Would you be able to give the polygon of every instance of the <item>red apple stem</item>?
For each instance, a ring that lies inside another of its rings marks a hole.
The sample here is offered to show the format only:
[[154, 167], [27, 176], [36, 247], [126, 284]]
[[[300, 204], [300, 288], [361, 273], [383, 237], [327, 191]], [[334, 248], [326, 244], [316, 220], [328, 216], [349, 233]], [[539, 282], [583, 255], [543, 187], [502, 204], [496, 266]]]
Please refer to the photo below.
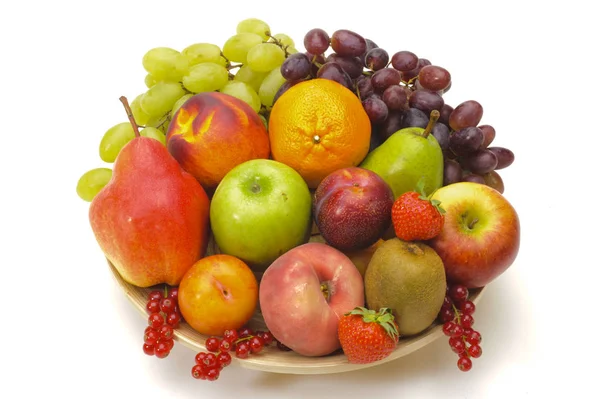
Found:
[[438, 110], [432, 110], [430, 114], [430, 118], [428, 124], [422, 134], [423, 138], [427, 138], [428, 136], [432, 131], [432, 130], [440, 116], [440, 114]]
[[119, 99], [122, 103], [124, 107], [128, 117], [129, 121], [132, 126], [136, 137], [140, 137], [139, 128], [136, 122], [134, 117], [127, 99], [125, 96], [121, 96]]
[[475, 218], [469, 223], [468, 227], [469, 229], [473, 229], [473, 228], [478, 221], [479, 221], [478, 218]]

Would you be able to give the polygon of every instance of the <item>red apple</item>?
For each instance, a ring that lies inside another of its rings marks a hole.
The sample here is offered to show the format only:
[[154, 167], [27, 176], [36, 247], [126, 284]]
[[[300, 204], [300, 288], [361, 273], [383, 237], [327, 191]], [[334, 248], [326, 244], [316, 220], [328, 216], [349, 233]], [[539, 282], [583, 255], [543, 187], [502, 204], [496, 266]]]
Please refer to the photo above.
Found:
[[445, 210], [445, 222], [441, 234], [428, 242], [442, 259], [446, 270], [447, 278], [450, 282], [463, 284], [469, 288], [481, 287], [488, 284], [509, 268], [516, 258], [520, 244], [520, 222], [516, 211], [506, 198], [496, 190], [486, 185], [469, 182], [459, 182], [439, 188], [431, 198], [441, 201], [441, 205]]
[[377, 174], [369, 170], [357, 167], [346, 167], [338, 170], [330, 174], [320, 183], [315, 192], [313, 213], [316, 224], [321, 234], [328, 244], [342, 251], [366, 249], [380, 239], [385, 231], [391, 225], [391, 210], [394, 200], [394, 195], [390, 186]]
[[259, 288], [259, 304], [266, 326], [276, 339], [297, 353], [306, 356], [320, 356], [330, 354], [341, 347], [337, 333], [338, 321], [343, 314], [358, 306], [364, 306], [364, 286], [361, 274], [348, 257], [338, 250], [323, 243], [311, 242], [294, 248], [279, 257], [267, 268], [262, 277]]

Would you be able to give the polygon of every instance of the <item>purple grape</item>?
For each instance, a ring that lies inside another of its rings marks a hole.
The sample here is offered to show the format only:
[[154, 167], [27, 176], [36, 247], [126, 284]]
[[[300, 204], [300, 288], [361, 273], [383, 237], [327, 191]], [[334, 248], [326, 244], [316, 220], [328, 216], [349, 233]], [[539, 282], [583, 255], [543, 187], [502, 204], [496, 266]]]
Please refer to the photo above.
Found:
[[455, 132], [450, 136], [449, 143], [449, 148], [456, 156], [463, 156], [474, 152], [479, 149], [483, 141], [483, 133], [478, 127], [468, 127]]
[[389, 110], [388, 116], [384, 122], [380, 126], [378, 130], [378, 134], [381, 140], [385, 141], [385, 140], [402, 128], [403, 113], [395, 111]]
[[390, 110], [404, 110], [408, 108], [408, 96], [406, 90], [404, 86], [396, 85], [392, 85], [385, 89], [382, 95], [382, 99], [386, 104]]
[[382, 92], [390, 86], [399, 84], [401, 80], [401, 76], [400, 72], [394, 69], [390, 68], [385, 68], [375, 72], [371, 77], [371, 82], [376, 92]]
[[366, 41], [361, 35], [349, 30], [342, 29], [334, 32], [331, 37], [330, 43], [333, 50], [338, 54], [342, 56], [359, 57], [366, 51]]
[[278, 98], [290, 88], [296, 84], [302, 81], [303, 80], [290, 81], [288, 80], [282, 84], [276, 93], [274, 97], [273, 104], [277, 101]]
[[305, 52], [308, 58], [311, 62], [311, 75], [312, 77], [316, 77], [319, 67], [319, 65], [323, 65], [325, 62], [325, 57], [321, 54], [316, 55], [309, 52]]
[[427, 65], [420, 70], [418, 74], [418, 81], [423, 88], [427, 90], [437, 92], [445, 89], [449, 85], [451, 80], [451, 76], [449, 72], [445, 69], [441, 67], [433, 65]]
[[374, 91], [371, 81], [371, 78], [367, 76], [361, 75], [355, 81], [355, 86], [358, 91], [359, 98], [365, 99], [373, 95]]
[[428, 125], [430, 117], [422, 111], [416, 108], [410, 108], [404, 112], [402, 120], [402, 128], [409, 127], [419, 127], [424, 128]]
[[433, 109], [440, 111], [444, 104], [444, 100], [439, 94], [427, 91], [418, 90], [411, 93], [409, 100], [409, 106], [412, 108], [416, 108], [421, 110], [428, 115], [430, 114]]
[[330, 38], [326, 31], [322, 29], [316, 28], [312, 29], [305, 34], [304, 41], [304, 46], [307, 51], [313, 54], [322, 54], [329, 48], [330, 44]]
[[303, 53], [296, 53], [291, 55], [285, 60], [281, 66], [281, 74], [285, 79], [290, 80], [296, 80], [303, 79], [309, 75], [311, 71], [311, 63], [308, 57]]
[[488, 125], [481, 125], [479, 126], [478, 126], [482, 131], [484, 135], [484, 140], [481, 148], [487, 148], [492, 143], [494, 139], [496, 134], [495, 130], [492, 126]]
[[360, 58], [363, 65], [365, 64], [366, 54], [371, 50], [379, 47], [376, 43], [369, 39], [365, 38], [366, 45], [366, 49], [364, 53], [362, 54], [361, 54]]
[[364, 61], [364, 66], [374, 71], [382, 69], [386, 67], [389, 61], [389, 56], [386, 50], [379, 48], [374, 48], [367, 52]]
[[385, 121], [388, 115], [388, 109], [385, 103], [380, 99], [374, 96], [370, 96], [362, 102], [363, 107], [369, 118], [373, 124], [377, 124], [381, 123]]
[[421, 57], [418, 61], [417, 66], [415, 69], [408, 71], [403, 71], [402, 73], [402, 77], [403, 81], [407, 82], [417, 76], [422, 68], [426, 66], [431, 65], [431, 63], [428, 59], [422, 58]]
[[483, 115], [483, 108], [479, 102], [472, 100], [468, 100], [458, 105], [449, 116], [449, 126], [455, 131], [457, 131], [467, 127], [474, 127], [478, 125]]
[[407, 72], [413, 70], [417, 67], [419, 59], [415, 54], [409, 51], [399, 51], [392, 55], [391, 62], [393, 68], [399, 71], [403, 72]]
[[447, 151], [449, 144], [449, 128], [443, 124], [438, 122], [434, 126], [431, 133], [437, 140], [440, 147], [443, 151]]
[[440, 116], [438, 120], [438, 122], [442, 123], [449, 127], [449, 117], [453, 110], [453, 107], [445, 103], [442, 107], [440, 111]]
[[450, 159], [446, 159], [444, 162], [444, 173], [443, 184], [444, 186], [455, 183], [461, 181], [462, 177], [462, 169], [460, 165], [457, 161]]
[[474, 173], [470, 173], [463, 176], [462, 181], [468, 182], [472, 182], [480, 184], [485, 184], [485, 180], [483, 176]]
[[467, 170], [471, 172], [479, 175], [483, 175], [495, 169], [498, 163], [498, 159], [494, 153], [488, 149], [479, 149], [473, 153], [465, 156], [461, 158], [460, 162], [462, 167]]
[[339, 64], [349, 76], [353, 79], [358, 77], [362, 75], [363, 70], [363, 66], [360, 58], [356, 57], [344, 57], [335, 53], [331, 53], [333, 54], [328, 55], [325, 62], [335, 62]]
[[329, 62], [322, 65], [319, 69], [317, 74], [317, 78], [329, 79], [330, 80], [335, 81], [343, 85], [352, 91], [352, 81], [348, 74], [344, 71], [340, 65], [334, 62]]
[[503, 169], [511, 165], [514, 161], [515, 157], [514, 153], [510, 150], [506, 148], [502, 147], [488, 147], [488, 149], [496, 155], [498, 161], [495, 170]]

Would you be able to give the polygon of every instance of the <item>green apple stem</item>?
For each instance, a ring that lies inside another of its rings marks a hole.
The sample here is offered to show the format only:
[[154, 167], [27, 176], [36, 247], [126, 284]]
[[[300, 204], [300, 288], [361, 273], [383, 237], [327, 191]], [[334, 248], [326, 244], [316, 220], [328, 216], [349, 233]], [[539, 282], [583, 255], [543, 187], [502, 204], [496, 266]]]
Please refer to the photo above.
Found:
[[440, 114], [438, 110], [432, 110], [430, 114], [430, 118], [428, 124], [422, 134], [423, 137], [426, 138], [428, 137], [440, 116]]
[[119, 99], [122, 103], [126, 111], [129, 121], [133, 127], [134, 133], [136, 137], [140, 137], [139, 128], [137, 124], [133, 115], [127, 99], [125, 96], [121, 96]]

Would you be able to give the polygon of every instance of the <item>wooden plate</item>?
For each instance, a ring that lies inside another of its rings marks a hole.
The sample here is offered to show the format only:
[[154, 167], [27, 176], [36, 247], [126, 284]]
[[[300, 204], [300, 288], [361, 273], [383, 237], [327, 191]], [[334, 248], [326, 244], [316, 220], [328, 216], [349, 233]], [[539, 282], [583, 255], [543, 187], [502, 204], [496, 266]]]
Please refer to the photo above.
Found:
[[[442, 327], [439, 323], [435, 322], [432, 326], [418, 335], [404, 338], [400, 338], [397, 348], [390, 356], [377, 362], [366, 364], [351, 364], [340, 350], [330, 355], [321, 357], [308, 357], [299, 355], [293, 352], [280, 351], [276, 346], [268, 346], [261, 353], [252, 355], [245, 359], [238, 359], [232, 355], [232, 361], [242, 367], [269, 372], [289, 374], [324, 374], [345, 372], [375, 366], [392, 361], [417, 350], [443, 336]], [[146, 306], [148, 293], [158, 287], [140, 288], [132, 285], [124, 281], [114, 266], [108, 261], [111, 272], [127, 297], [133, 304], [143, 317], [147, 317]], [[208, 337], [195, 331], [184, 321], [175, 331], [175, 340], [197, 352], [206, 350], [205, 341]], [[259, 308], [249, 323], [250, 328], [266, 330]], [[470, 291], [469, 299], [477, 303], [486, 287]], [[210, 242], [207, 254], [218, 253], [218, 249]]]

